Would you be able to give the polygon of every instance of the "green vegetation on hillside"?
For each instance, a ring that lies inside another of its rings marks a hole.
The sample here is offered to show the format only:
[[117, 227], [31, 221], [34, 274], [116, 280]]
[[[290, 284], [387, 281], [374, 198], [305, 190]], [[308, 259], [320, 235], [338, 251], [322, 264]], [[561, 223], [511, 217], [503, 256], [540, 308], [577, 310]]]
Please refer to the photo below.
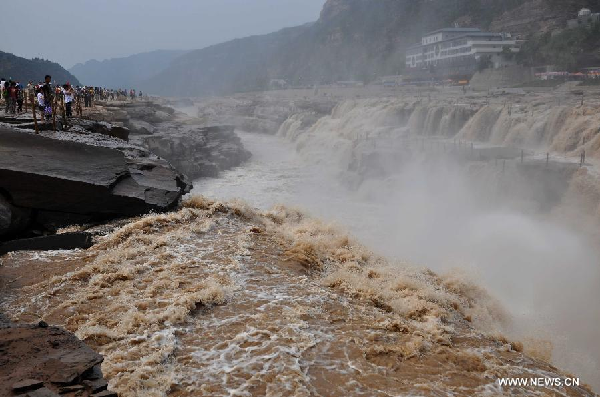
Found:
[[75, 86], [79, 84], [77, 78], [64, 69], [60, 64], [39, 58], [29, 59], [16, 56], [12, 54], [0, 51], [0, 77], [22, 82], [22, 83], [30, 81], [39, 82], [44, 80], [44, 76], [48, 74], [52, 76], [53, 80], [62, 84], [68, 81]]

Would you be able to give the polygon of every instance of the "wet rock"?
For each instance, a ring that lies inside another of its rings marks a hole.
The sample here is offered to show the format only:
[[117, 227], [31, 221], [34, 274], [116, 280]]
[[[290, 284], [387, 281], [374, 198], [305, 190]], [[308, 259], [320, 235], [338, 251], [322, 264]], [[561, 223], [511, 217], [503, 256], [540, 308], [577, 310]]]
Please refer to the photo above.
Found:
[[34, 238], [14, 240], [3, 243], [0, 243], [0, 255], [3, 255], [9, 252], [22, 251], [30, 251], [34, 250], [38, 251], [59, 250], [67, 250], [80, 248], [87, 249], [93, 245], [93, 240], [91, 234], [87, 233], [65, 233], [54, 235], [42, 236]]
[[21, 381], [20, 381], [13, 384], [12, 388], [14, 392], [22, 392], [30, 390], [34, 390], [42, 387], [43, 385], [43, 381], [38, 380], [34, 379], [26, 379]]

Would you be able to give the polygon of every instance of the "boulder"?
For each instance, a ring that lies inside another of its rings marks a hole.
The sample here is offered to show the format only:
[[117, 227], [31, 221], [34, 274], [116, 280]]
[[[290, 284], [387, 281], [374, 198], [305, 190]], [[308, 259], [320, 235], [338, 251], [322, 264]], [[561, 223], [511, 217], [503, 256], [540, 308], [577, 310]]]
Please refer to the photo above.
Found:
[[87, 249], [93, 245], [93, 239], [91, 234], [82, 232], [75, 232], [73, 233], [67, 233], [51, 235], [25, 239], [13, 240], [4, 243], [0, 243], [0, 255], [3, 255], [9, 252], [20, 251], [31, 251], [68, 250], [80, 248]]
[[141, 148], [128, 144], [122, 140], [93, 133], [46, 133], [37, 135], [33, 133], [0, 126], [0, 192], [4, 197], [0, 203], [0, 236], [22, 232], [25, 224], [38, 224], [49, 230], [75, 223], [137, 215], [153, 211], [166, 211], [177, 205], [182, 195], [191, 190], [191, 184], [166, 161]]
[[94, 387], [89, 386], [88, 374], [94, 374], [94, 371], [99, 371], [99, 365], [103, 360], [102, 356], [92, 350], [88, 346], [66, 330], [56, 327], [41, 327], [34, 325], [18, 325], [10, 323], [0, 328], [0, 395], [7, 396], [23, 393], [33, 396], [55, 395], [65, 387], [83, 391], [83, 395], [90, 395], [106, 388], [106, 383], [103, 378], [92, 380]]
[[102, 121], [93, 121], [89, 120], [77, 119], [75, 126], [77, 126], [91, 132], [108, 136], [120, 139], [128, 142], [129, 136], [129, 129], [121, 126], [119, 126]]

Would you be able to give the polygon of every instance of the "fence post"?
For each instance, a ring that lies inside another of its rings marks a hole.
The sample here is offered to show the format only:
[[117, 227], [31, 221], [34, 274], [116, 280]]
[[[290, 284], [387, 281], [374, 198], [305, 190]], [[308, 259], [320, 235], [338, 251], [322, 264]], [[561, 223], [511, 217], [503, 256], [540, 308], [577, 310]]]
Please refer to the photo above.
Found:
[[31, 99], [32, 101], [32, 110], [34, 122], [34, 126], [36, 134], [39, 134], [37, 119], [36, 112], [36, 107], [33, 102], [33, 95]]
[[52, 116], [53, 130], [55, 132], [57, 131], [56, 126], [56, 96], [53, 98], [50, 105], [51, 107]]
[[525, 162], [524, 161], [524, 151], [522, 148], [521, 153], [521, 163]]

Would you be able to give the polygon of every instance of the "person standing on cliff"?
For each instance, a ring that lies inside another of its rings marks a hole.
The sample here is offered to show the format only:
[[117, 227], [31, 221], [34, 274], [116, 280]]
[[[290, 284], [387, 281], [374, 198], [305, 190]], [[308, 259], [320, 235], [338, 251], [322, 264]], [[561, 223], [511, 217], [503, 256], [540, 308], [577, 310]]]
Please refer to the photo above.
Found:
[[72, 117], [72, 104], [74, 97], [74, 92], [72, 87], [68, 81], [64, 86], [64, 97], [65, 105], [66, 117]]
[[12, 82], [13, 81], [7, 81], [9, 82], [5, 82], [5, 86], [3, 91], [3, 95], [2, 96], [5, 102], [5, 113], [8, 114], [10, 109], [10, 95], [9, 91], [10, 85]]
[[17, 89], [16, 82], [12, 81], [11, 81], [9, 89], [8, 87], [9, 108], [10, 113], [14, 115], [16, 113], [17, 101]]
[[44, 98], [41, 88], [37, 87], [36, 88], [36, 98], [38, 103], [38, 107], [42, 115], [43, 115], [45, 107]]
[[24, 91], [23, 86], [19, 83], [21, 82], [17, 82], [16, 85], [17, 90], [16, 99], [17, 112], [22, 114], [23, 110], [24, 96]]
[[85, 108], [89, 108], [91, 105], [91, 89], [87, 87], [84, 87], [83, 90], [84, 102], [84, 106]]
[[44, 84], [42, 88], [42, 92], [44, 97], [44, 101], [46, 108], [46, 116], [48, 119], [51, 115], [53, 103], [53, 90], [51, 84], [51, 77], [50, 75], [46, 75]]
[[4, 99], [4, 94], [6, 82], [6, 80], [5, 78], [1, 78], [0, 81], [0, 99]]
[[25, 92], [25, 96], [26, 94], [28, 100], [35, 96], [35, 86], [33, 82], [34, 81], [29, 81], [26, 88]]

